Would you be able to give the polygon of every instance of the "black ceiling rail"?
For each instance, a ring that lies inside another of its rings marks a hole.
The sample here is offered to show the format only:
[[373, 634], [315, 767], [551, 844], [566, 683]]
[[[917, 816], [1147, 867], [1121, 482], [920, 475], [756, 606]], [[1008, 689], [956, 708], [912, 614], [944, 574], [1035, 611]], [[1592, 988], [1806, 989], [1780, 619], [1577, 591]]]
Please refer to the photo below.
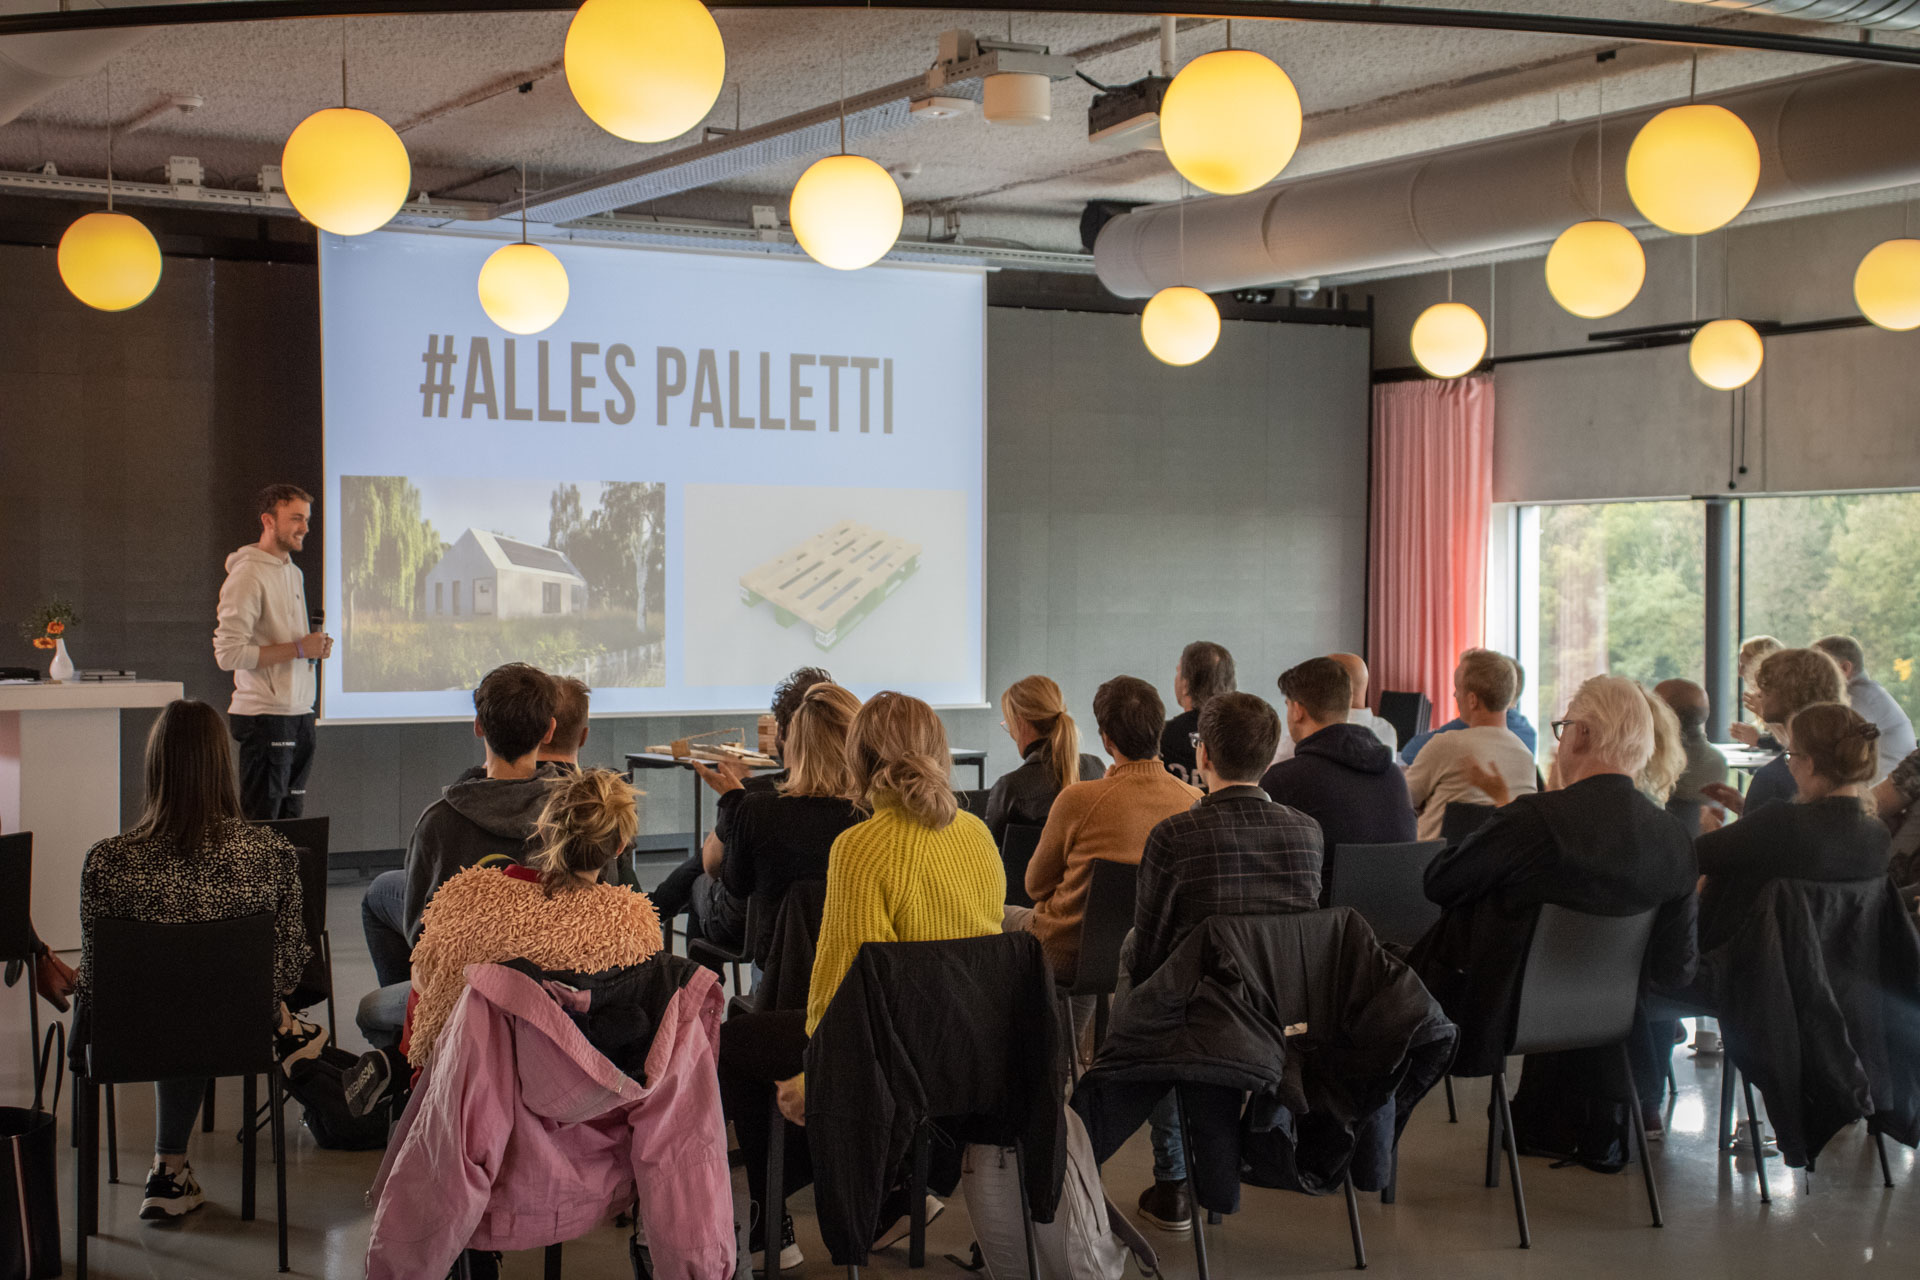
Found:
[[[1920, 66], [1920, 48], [1739, 28], [1571, 16], [1397, 5], [1367, 5], [1306, 0], [1202, 0], [1198, 7], [1182, 7], [1185, 16], [1542, 34], [1631, 43], [1756, 50]], [[0, 15], [0, 36], [92, 30], [350, 17], [571, 11], [579, 0], [213, 0], [209, 3], [140, 5], [102, 9], [70, 9]], [[988, 11], [1124, 15], [1158, 18], [1167, 12], [1165, 0], [978, 0], [971, 8]], [[954, 0], [875, 0], [870, 4], [782, 3], [778, 0], [706, 0], [710, 8], [763, 10], [856, 8], [894, 10], [952, 10]]]

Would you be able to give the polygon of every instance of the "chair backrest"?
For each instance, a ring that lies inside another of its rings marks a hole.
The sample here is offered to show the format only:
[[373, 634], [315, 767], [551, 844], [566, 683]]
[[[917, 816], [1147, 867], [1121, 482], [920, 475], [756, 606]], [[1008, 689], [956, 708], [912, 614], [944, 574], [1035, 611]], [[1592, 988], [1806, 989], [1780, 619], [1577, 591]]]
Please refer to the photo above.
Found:
[[989, 792], [981, 789], [957, 790], [956, 795], [963, 810], [975, 816], [984, 818]]
[[1342, 845], [1331, 851], [1327, 906], [1349, 907], [1358, 912], [1381, 942], [1410, 948], [1439, 918], [1442, 910], [1424, 895], [1424, 873], [1433, 857], [1447, 846], [1445, 841]]
[[289, 999], [290, 1008], [303, 1009], [329, 995], [323, 936], [327, 930], [327, 894], [329, 874], [328, 842], [330, 821], [327, 817], [266, 820], [258, 825], [281, 834], [294, 845], [302, 894], [302, 921], [309, 949], [309, 959], [298, 988]]
[[[825, 881], [803, 880], [791, 884], [780, 898], [768, 943], [770, 949], [767, 955], [753, 957], [763, 972], [753, 994], [753, 1007], [760, 1012], [806, 1009], [813, 958], [824, 913], [826, 890]], [[761, 937], [752, 925], [758, 898], [749, 900], [749, 939]]]
[[256, 824], [284, 836], [294, 847], [308, 849], [316, 852], [324, 858], [329, 853], [330, 818], [325, 816], [269, 820]]
[[1642, 972], [1657, 909], [1627, 916], [1598, 916], [1548, 904], [1541, 907], [1522, 973], [1519, 1005], [1510, 1054], [1560, 1051], [1617, 1044], [1629, 1035], [1640, 996]]
[[1379, 715], [1393, 725], [1402, 747], [1430, 726], [1431, 704], [1425, 692], [1382, 691], [1379, 704]]
[[1693, 799], [1669, 799], [1665, 806], [1666, 810], [1681, 819], [1690, 837], [1700, 835], [1702, 818], [1705, 802], [1700, 798]]
[[1475, 832], [1497, 812], [1496, 806], [1474, 803], [1454, 801], [1446, 804], [1442, 819], [1441, 839], [1448, 844], [1456, 843]]
[[1116, 991], [1122, 942], [1133, 925], [1139, 865], [1099, 859], [1092, 862], [1089, 885], [1083, 911], [1074, 980], [1070, 989], [1072, 995], [1107, 995]]
[[89, 1008], [88, 1075], [100, 1082], [140, 1082], [185, 1077], [257, 1074], [273, 1069], [274, 917], [260, 913], [217, 921], [163, 924], [116, 918], [96, 919], [90, 930], [92, 986]]
[[1032, 907], [1033, 903], [1024, 886], [1025, 872], [1039, 841], [1043, 828], [1037, 825], [1010, 823], [1005, 829], [1000, 848], [1000, 852], [1007, 884], [1005, 901], [1007, 905]]
[[31, 912], [32, 832], [19, 832], [0, 836], [0, 961], [26, 959], [34, 953]]

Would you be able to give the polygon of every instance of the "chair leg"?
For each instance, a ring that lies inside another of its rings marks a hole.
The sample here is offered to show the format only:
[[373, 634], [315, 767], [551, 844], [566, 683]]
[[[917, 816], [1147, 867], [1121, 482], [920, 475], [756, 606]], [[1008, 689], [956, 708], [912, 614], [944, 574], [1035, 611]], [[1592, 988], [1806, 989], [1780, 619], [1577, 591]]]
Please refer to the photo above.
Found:
[[1355, 1258], [1355, 1270], [1367, 1270], [1367, 1262], [1356, 1194], [1350, 1172], [1345, 1179], [1344, 1187], [1350, 1228]]
[[1767, 1176], [1763, 1138], [1757, 1118], [1751, 1081], [1743, 1078], [1741, 1082], [1750, 1132], [1752, 1152], [1755, 1161], [1761, 1200], [1762, 1204], [1771, 1204], [1771, 1199]]
[[1500, 1185], [1499, 1156], [1502, 1133], [1502, 1120], [1500, 1107], [1490, 1098], [1488, 1110], [1488, 1133], [1485, 1160], [1485, 1186], [1492, 1190]]
[[1390, 1153], [1390, 1165], [1389, 1178], [1387, 1184], [1381, 1193], [1381, 1204], [1386, 1205], [1396, 1204], [1397, 1194], [1398, 1154], [1397, 1139]]
[[1723, 1048], [1719, 1105], [1719, 1126], [1717, 1140], [1721, 1152], [1725, 1154], [1733, 1153], [1737, 1145], [1737, 1127], [1734, 1116], [1735, 1102], [1735, 1090], [1738, 1073], [1730, 1058], [1726, 1056]]
[[1096, 997], [1094, 1024], [1093, 1055], [1097, 1057], [1110, 1028], [1111, 1017], [1112, 997], [1110, 993], [1102, 993]]
[[106, 1121], [107, 1179], [110, 1184], [118, 1184], [117, 1133], [117, 1120], [115, 1102], [116, 1088], [110, 1083], [104, 1086]]
[[1448, 1109], [1448, 1123], [1458, 1123], [1457, 1109], [1451, 1075], [1443, 1076], [1443, 1087]]
[[1663, 1221], [1649, 1145], [1637, 1094], [1631, 1062], [1626, 1045], [1622, 1043], [1620, 1050], [1621, 1061], [1627, 1083], [1632, 1131], [1643, 1171], [1653, 1227], [1663, 1227]]
[[1210, 1280], [1202, 1210], [1197, 1195], [1193, 1194], [1195, 1162], [1195, 1153], [1183, 1100], [1176, 1085], [1174, 1090], [1179, 1129], [1188, 1172], [1191, 1211], [1190, 1222], [1195, 1251], [1197, 1280]]
[[1508, 1169], [1511, 1181], [1521, 1248], [1530, 1248], [1530, 1233], [1518, 1154], [1517, 1137], [1513, 1124], [1507, 1092], [1507, 1084], [1504, 1071], [1493, 1076], [1493, 1087], [1507, 1154]]
[[74, 1083], [75, 1179], [75, 1263], [77, 1280], [86, 1280], [88, 1272], [88, 1236], [95, 1227], [88, 1215], [94, 1201], [89, 1193], [96, 1175], [93, 1160], [97, 1153], [92, 1131], [93, 1106], [96, 1090], [90, 1082], [76, 1075]]
[[1062, 1041], [1067, 1051], [1070, 1082], [1077, 1086], [1081, 1073], [1079, 1045], [1073, 1033], [1074, 1021], [1072, 1010], [1073, 996], [1064, 993], [1057, 996], [1056, 1013], [1061, 1030]]
[[543, 1280], [562, 1280], [562, 1259], [563, 1245], [556, 1243], [546, 1247], [543, 1259]]
[[323, 929], [320, 936], [323, 970], [325, 974], [327, 987], [326, 1002], [328, 1022], [328, 1030], [327, 1043], [337, 1044], [339, 1026], [335, 1001], [333, 971], [330, 940], [330, 933]]
[[285, 1143], [284, 1100], [281, 1071], [277, 1064], [267, 1072], [272, 1147], [275, 1169], [278, 1265], [279, 1272], [286, 1273], [289, 1269], [288, 1246], [287, 1171]]
[[255, 1182], [257, 1159], [257, 1139], [255, 1126], [251, 1122], [257, 1106], [257, 1081], [255, 1075], [249, 1074], [243, 1077], [242, 1090], [242, 1113], [246, 1120], [241, 1131], [242, 1153], [241, 1220], [250, 1221], [256, 1217]]
[[784, 1165], [785, 1153], [785, 1120], [779, 1109], [776, 1093], [769, 1096], [769, 1133], [765, 1190], [765, 1202], [761, 1207], [764, 1248], [764, 1272], [769, 1280], [779, 1280], [781, 1273], [780, 1260], [783, 1244], [785, 1209]]
[[1030, 1280], [1040, 1280], [1041, 1272], [1037, 1248], [1037, 1238], [1025, 1176], [1024, 1144], [1016, 1140], [1014, 1148], [1018, 1175], [1016, 1179], [1019, 1187], [1021, 1214], [1027, 1262], [1027, 1273]]
[[1873, 1136], [1885, 1187], [1890, 1188], [1894, 1186], [1887, 1154], [1884, 1144], [1884, 1136], [1881, 1132], [1875, 1131]]
[[930, 1169], [930, 1130], [924, 1123], [914, 1138], [912, 1172], [909, 1190], [909, 1223], [910, 1227], [908, 1261], [909, 1268], [923, 1268], [925, 1264], [926, 1212], [927, 1187]]
[[202, 1132], [207, 1133], [213, 1132], [215, 1125], [215, 1079], [209, 1078], [207, 1085], [203, 1107], [202, 1124]]

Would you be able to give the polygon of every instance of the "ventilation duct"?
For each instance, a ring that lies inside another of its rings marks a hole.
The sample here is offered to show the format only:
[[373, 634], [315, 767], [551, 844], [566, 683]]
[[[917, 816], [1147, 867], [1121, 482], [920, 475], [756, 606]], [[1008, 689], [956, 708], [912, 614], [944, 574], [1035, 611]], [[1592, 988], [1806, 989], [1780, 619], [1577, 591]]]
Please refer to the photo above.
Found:
[[[1547, 242], [1573, 223], [1597, 215], [1644, 227], [1625, 189], [1625, 158], [1633, 136], [1657, 108], [1608, 116], [1599, 132], [1591, 120], [1432, 154], [1306, 178], [1239, 195], [1151, 206], [1114, 218], [1102, 229], [1094, 249], [1096, 270], [1105, 287], [1120, 297], [1145, 297], [1176, 283], [1210, 292], [1387, 269]], [[1920, 182], [1920, 132], [1887, 124], [1920, 118], [1920, 77], [1905, 68], [1848, 68], [1706, 98], [1735, 112], [1753, 129], [1763, 158], [1759, 186], [1750, 207], [1763, 208], [1850, 195]], [[1605, 149], [1604, 191], [1596, 163], [1596, 144]]]
[[1821, 22], [1891, 30], [1912, 30], [1920, 27], [1920, 0], [1682, 0], [1687, 3], [1813, 22]]

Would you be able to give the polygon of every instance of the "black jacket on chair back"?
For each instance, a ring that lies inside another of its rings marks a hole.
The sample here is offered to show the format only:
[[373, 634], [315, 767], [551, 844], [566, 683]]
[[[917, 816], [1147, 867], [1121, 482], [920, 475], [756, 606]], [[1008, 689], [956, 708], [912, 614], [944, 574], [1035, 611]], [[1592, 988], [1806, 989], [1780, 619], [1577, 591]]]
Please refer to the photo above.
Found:
[[1840, 1129], [1860, 1119], [1909, 1147], [1920, 1143], [1920, 937], [1888, 878], [1852, 882], [1773, 880], [1762, 889], [1745, 924], [1728, 942], [1703, 958], [1699, 983], [1718, 1014], [1728, 1057], [1763, 1093], [1782, 1157], [1792, 1167], [1805, 1167]]
[[[753, 957], [763, 972], [753, 994], [753, 1007], [758, 1012], [806, 1010], [812, 970], [824, 909], [826, 890], [825, 881], [803, 880], [792, 883], [780, 898], [774, 920], [766, 931], [768, 953]], [[749, 901], [749, 921], [756, 922], [756, 914], [767, 909], [760, 902]]]
[[806, 1051], [806, 1119], [820, 1232], [836, 1265], [865, 1265], [880, 1205], [922, 1122], [934, 1119], [955, 1142], [1023, 1146], [1025, 1182], [1035, 1221], [1051, 1222], [1062, 1184], [1065, 1157], [1064, 1082], [1051, 979], [1038, 938], [1025, 931], [950, 941], [864, 944], [814, 1032]]
[[1379, 945], [1362, 918], [1349, 908], [1263, 916], [1216, 916], [1204, 922], [1117, 1010], [1097, 1061], [1076, 1087], [1072, 1104], [1087, 1122], [1097, 1160], [1106, 1160], [1139, 1126], [1172, 1082], [1180, 1083], [1195, 1141], [1187, 1156], [1195, 1194], [1205, 1208], [1233, 1212], [1244, 1165], [1247, 1181], [1317, 1194], [1340, 1188], [1350, 1169], [1358, 1186], [1378, 1191], [1390, 1176], [1392, 1143], [1415, 1103], [1439, 1080], [1453, 1053], [1455, 1030], [1409, 968]]

